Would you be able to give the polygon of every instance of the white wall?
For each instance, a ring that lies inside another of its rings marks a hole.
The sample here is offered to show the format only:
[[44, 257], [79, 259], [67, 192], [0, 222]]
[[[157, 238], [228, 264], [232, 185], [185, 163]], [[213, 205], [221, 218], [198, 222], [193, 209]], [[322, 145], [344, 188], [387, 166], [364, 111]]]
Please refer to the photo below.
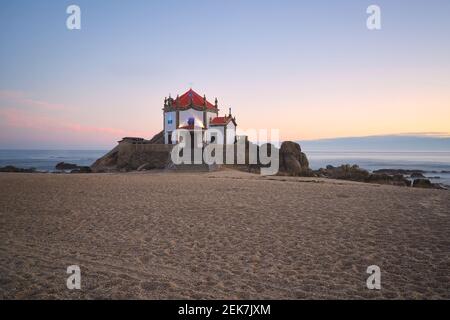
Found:
[[188, 124], [188, 120], [191, 116], [195, 118], [195, 126], [201, 127], [204, 125], [203, 122], [203, 111], [199, 111], [192, 109], [187, 110], [179, 111], [179, 121], [180, 121], [179, 125], [181, 126], [186, 125]]
[[226, 140], [227, 144], [234, 144], [236, 133], [236, 127], [232, 121], [230, 121], [227, 126], [226, 133]]
[[211, 136], [214, 135], [216, 136], [215, 144], [223, 144], [224, 142], [224, 127], [222, 126], [213, 126], [211, 127], [210, 127], [206, 135], [205, 139], [208, 143], [211, 142]]
[[[165, 131], [164, 133], [165, 137], [165, 144], [169, 143], [168, 142], [168, 133], [174, 131], [176, 128], [176, 112], [174, 111], [170, 112], [168, 112], [164, 113], [164, 117]], [[171, 123], [169, 123], [169, 120], [171, 120]]]

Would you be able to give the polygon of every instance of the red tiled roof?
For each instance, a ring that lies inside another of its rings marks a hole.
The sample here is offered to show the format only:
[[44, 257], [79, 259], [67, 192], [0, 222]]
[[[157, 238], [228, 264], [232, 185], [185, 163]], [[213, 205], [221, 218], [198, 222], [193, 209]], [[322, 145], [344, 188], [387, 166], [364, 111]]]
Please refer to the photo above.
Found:
[[216, 117], [211, 120], [210, 125], [224, 125], [228, 123], [232, 118], [231, 116], [226, 116], [222, 117]]
[[[203, 107], [205, 104], [205, 99], [194, 91], [194, 90], [191, 89], [185, 93], [177, 98], [173, 100], [173, 106], [176, 108], [180, 108], [184, 109], [189, 107], [191, 104], [191, 100], [193, 105], [199, 107]], [[208, 109], [212, 109], [216, 110], [216, 109], [215, 105], [206, 100], [206, 108]]]

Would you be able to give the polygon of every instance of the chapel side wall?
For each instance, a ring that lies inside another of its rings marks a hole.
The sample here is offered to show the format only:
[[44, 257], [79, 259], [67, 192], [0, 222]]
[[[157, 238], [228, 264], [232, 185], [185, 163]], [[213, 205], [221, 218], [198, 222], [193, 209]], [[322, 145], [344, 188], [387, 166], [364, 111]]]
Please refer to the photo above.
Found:
[[230, 145], [234, 144], [236, 135], [236, 127], [232, 121], [231, 121], [227, 124], [226, 135], [226, 142], [229, 146]]
[[222, 126], [214, 126], [210, 129], [216, 130], [220, 132], [221, 133], [217, 135], [217, 140], [215, 142], [216, 144], [223, 145], [224, 143], [224, 138], [225, 140], [224, 133], [224, 127]]
[[[169, 140], [168, 134], [169, 136], [169, 132], [173, 132], [176, 128], [176, 112], [174, 111], [170, 111], [172, 112], [165, 112], [164, 115], [164, 140], [167, 145]], [[170, 119], [172, 123], [168, 123]]]

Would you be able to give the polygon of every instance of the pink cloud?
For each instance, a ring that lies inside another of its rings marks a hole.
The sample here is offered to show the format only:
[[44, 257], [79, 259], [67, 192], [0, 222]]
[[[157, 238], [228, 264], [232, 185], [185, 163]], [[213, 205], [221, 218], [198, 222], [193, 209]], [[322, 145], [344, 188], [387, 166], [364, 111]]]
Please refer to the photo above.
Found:
[[0, 116], [4, 130], [7, 126], [10, 130], [23, 130], [28, 129], [41, 136], [48, 134], [53, 140], [55, 133], [60, 140], [71, 138], [77, 138], [86, 139], [89, 143], [94, 142], [112, 142], [125, 136], [134, 136], [147, 137], [148, 133], [140, 131], [130, 131], [107, 127], [103, 127], [89, 126], [77, 123], [69, 122], [47, 116], [31, 114], [25, 111], [12, 108], [4, 108], [0, 110]]
[[45, 101], [41, 101], [29, 98], [22, 92], [18, 91], [12, 91], [2, 90], [0, 93], [0, 99], [5, 100], [10, 103], [13, 102], [13, 103], [23, 105], [34, 108], [54, 111], [68, 109], [64, 105], [60, 104], [50, 103]]
[[43, 145], [50, 142], [62, 145], [68, 145], [73, 144], [81, 146], [86, 146], [99, 144], [106, 145], [112, 145], [121, 138], [127, 136], [150, 137], [149, 133], [141, 131], [127, 130], [105, 126], [88, 125], [68, 119], [68, 110], [64, 105], [41, 101], [29, 98], [24, 93], [17, 91], [0, 91], [0, 142], [2, 145], [15, 144], [24, 144]]

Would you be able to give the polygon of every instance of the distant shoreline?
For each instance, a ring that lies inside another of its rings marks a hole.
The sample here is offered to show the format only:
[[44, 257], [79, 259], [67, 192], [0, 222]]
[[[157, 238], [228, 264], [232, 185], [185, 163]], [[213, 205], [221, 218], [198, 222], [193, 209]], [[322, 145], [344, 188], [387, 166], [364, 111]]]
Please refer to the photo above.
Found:
[[[359, 167], [371, 172], [382, 169], [401, 169], [421, 172], [434, 183], [438, 183], [450, 186], [450, 151], [418, 151], [410, 152], [402, 151], [398, 152], [386, 150], [378, 151], [360, 151], [354, 150], [338, 151], [334, 150], [330, 151], [318, 150], [313, 151], [306, 148], [302, 148], [308, 157], [311, 169], [316, 170], [320, 168], [324, 168], [328, 165], [338, 166], [344, 164], [357, 164]], [[55, 165], [60, 162], [74, 163], [80, 166], [90, 166], [99, 158], [108, 152], [108, 150], [20, 150], [0, 150], [0, 167], [4, 167], [10, 165], [20, 168], [36, 168], [36, 172], [55, 172]]]

